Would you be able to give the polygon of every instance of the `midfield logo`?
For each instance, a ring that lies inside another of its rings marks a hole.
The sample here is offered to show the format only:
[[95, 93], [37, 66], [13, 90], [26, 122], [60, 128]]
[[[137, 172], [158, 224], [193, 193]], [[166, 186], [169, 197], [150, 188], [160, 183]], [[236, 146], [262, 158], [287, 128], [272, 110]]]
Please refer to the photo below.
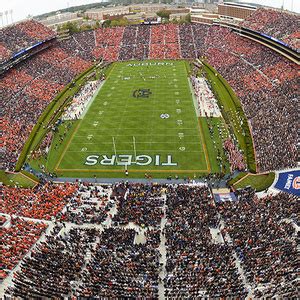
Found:
[[153, 93], [149, 90], [151, 89], [138, 89], [133, 92], [133, 97], [138, 98], [149, 98], [149, 96]]

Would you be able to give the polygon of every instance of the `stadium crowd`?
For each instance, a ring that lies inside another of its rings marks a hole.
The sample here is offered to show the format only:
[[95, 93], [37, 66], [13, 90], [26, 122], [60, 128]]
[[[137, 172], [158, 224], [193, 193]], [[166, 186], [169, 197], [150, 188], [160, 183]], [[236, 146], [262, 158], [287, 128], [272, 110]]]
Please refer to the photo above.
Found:
[[33, 20], [27, 20], [10, 26], [4, 27], [0, 29], [0, 63], [10, 58], [14, 54], [20, 51], [29, 47], [33, 46], [39, 42], [45, 41], [53, 38], [56, 36], [55, 32], [38, 22]]
[[[5, 295], [27, 297], [133, 297], [158, 298], [159, 285], [164, 285], [165, 298], [179, 298], [188, 296], [194, 298], [208, 297], [223, 298], [245, 298], [249, 292], [249, 288], [244, 281], [250, 283], [251, 293], [256, 297], [272, 297], [279, 296], [292, 298], [297, 295], [295, 282], [297, 274], [297, 236], [294, 225], [299, 223], [297, 197], [283, 193], [258, 199], [252, 190], [239, 191], [238, 201], [215, 202], [208, 187], [204, 185], [153, 185], [118, 183], [112, 186], [104, 186], [81, 183], [77, 183], [71, 199], [67, 201], [64, 193], [56, 194], [63, 206], [59, 206], [61, 213], [50, 215], [54, 217], [51, 229], [22, 261], [22, 258], [42, 235], [48, 225], [35, 220], [29, 221], [14, 217], [6, 217], [5, 224], [11, 224], [4, 229], [1, 239], [4, 254], [2, 279], [9, 273], [21, 259], [21, 267], [14, 274], [12, 282]], [[87, 210], [89, 203], [100, 199], [101, 204], [107, 203], [107, 199], [114, 200], [116, 207], [115, 215], [105, 214], [108, 219], [117, 217], [126, 222], [106, 222], [103, 227], [95, 209]], [[163, 199], [159, 206], [166, 209], [165, 216], [160, 209], [158, 215], [151, 213], [155, 208], [155, 199]], [[136, 239], [141, 233], [144, 227], [145, 242]], [[130, 221], [136, 224], [134, 229], [124, 228]], [[33, 205], [37, 201], [32, 197], [38, 193], [33, 189], [31, 198]], [[5, 213], [24, 215], [21, 210]], [[237, 265], [237, 260], [245, 276], [244, 280]], [[45, 220], [49, 220], [48, 214], [39, 213]], [[61, 191], [66, 190], [66, 186], [54, 186]], [[166, 258], [162, 260], [162, 250], [165, 246]], [[124, 199], [128, 199], [133, 205], [124, 205]], [[75, 209], [84, 214], [73, 214]], [[8, 198], [12, 194], [6, 193], [4, 199]], [[145, 208], [153, 202], [153, 206], [146, 210]], [[161, 236], [166, 241], [163, 247]], [[161, 225], [165, 217], [165, 228]], [[143, 214], [137, 214], [139, 207]], [[43, 210], [45, 205], [41, 205], [39, 209]], [[135, 217], [129, 220], [130, 214]], [[36, 217], [35, 209], [32, 216]]]
[[65, 208], [57, 217], [61, 222], [69, 222], [77, 224], [84, 224], [88, 223], [93, 224], [101, 224], [106, 218], [110, 208], [112, 207], [113, 203], [110, 199], [109, 194], [109, 190], [105, 187], [99, 186], [95, 186], [90, 184], [84, 183], [78, 183], [78, 187], [75, 193], [71, 198], [67, 204]]
[[[247, 281], [251, 284], [255, 297], [275, 297], [296, 298], [297, 254], [297, 231], [299, 203], [297, 197], [286, 194], [257, 198], [252, 190], [240, 191], [237, 202], [224, 202], [215, 204], [207, 186], [171, 185], [151, 185], [120, 183], [108, 188], [81, 183], [59, 185], [48, 183], [37, 185], [33, 190], [1, 186], [0, 212], [4, 214], [1, 218], [1, 280], [22, 260], [21, 269], [14, 274], [13, 285], [5, 292], [9, 295], [31, 298], [75, 296], [84, 297], [129, 297], [158, 298], [159, 284], [164, 284], [166, 298], [192, 297], [243, 298], [249, 293], [235, 261], [240, 262]], [[297, 156], [297, 67], [275, 52], [242, 37], [225, 28], [200, 24], [168, 25], [154, 26], [133, 26], [122, 28], [105, 28], [79, 33], [21, 62], [13, 68], [1, 75], [1, 151], [1, 169], [13, 170], [27, 138], [42, 112], [59, 91], [77, 75], [91, 66], [94, 60], [101, 58], [107, 61], [155, 58], [195, 58], [202, 55], [226, 79], [240, 98], [252, 130], [258, 167], [262, 171], [296, 166]], [[0, 54], [2, 63], [18, 51], [42, 41], [55, 38], [54, 32], [37, 22], [30, 20], [0, 29]], [[296, 24], [299, 17], [271, 10], [259, 9], [242, 24], [274, 36], [298, 48], [299, 33]], [[228, 151], [233, 168], [243, 169], [243, 163], [232, 142], [226, 141], [225, 147]], [[158, 277], [164, 266], [160, 262], [161, 235], [166, 238], [165, 276]], [[56, 226], [31, 252], [32, 247], [47, 229], [46, 221]], [[141, 228], [145, 229], [146, 243], [136, 243], [135, 238]], [[110, 216], [109, 210], [114, 204], [116, 213]], [[166, 228], [161, 228], [162, 218], [166, 218]], [[124, 229], [131, 222], [136, 229]], [[102, 226], [106, 217], [113, 221]], [[216, 239], [212, 232], [218, 232]], [[22, 259], [30, 251], [30, 256]]]
[[13, 188], [5, 186], [1, 187], [1, 197], [0, 201], [1, 212], [7, 214], [21, 216], [36, 219], [40, 219], [49, 220], [61, 211], [76, 190], [76, 186], [71, 184], [57, 185], [51, 183], [47, 183], [44, 185], [37, 185], [34, 189], [18, 188]]
[[90, 245], [96, 239], [95, 229], [81, 229], [73, 228], [66, 234], [58, 235], [62, 226], [58, 226], [53, 229], [52, 234], [46, 236], [46, 240], [38, 245], [32, 252], [30, 257], [24, 259], [21, 266], [21, 270], [15, 274], [13, 281], [14, 287], [7, 290], [8, 295], [11, 293], [15, 296], [26, 298], [60, 297], [68, 295], [73, 290], [72, 282], [78, 280], [78, 276], [85, 263], [84, 256]]
[[291, 47], [298, 51], [299, 51], [300, 47], [300, 43], [299, 38], [300, 38], [299, 23], [299, 17], [297, 14], [285, 11], [272, 9], [260, 8], [253, 12], [253, 13], [242, 22], [241, 26], [246, 27], [259, 32], [266, 34], [270, 36], [278, 39], [286, 43]]
[[[263, 171], [296, 166], [296, 110], [291, 109], [295, 103], [296, 96], [297, 70], [296, 66], [278, 54], [263, 46], [239, 36], [224, 27], [199, 24], [187, 24], [183, 25], [167, 24], [155, 26], [135, 26], [112, 28], [100, 28], [95, 31], [87, 31], [75, 34], [69, 39], [39, 53], [2, 75], [1, 79], [4, 113], [1, 128], [4, 133], [0, 144], [6, 155], [2, 164], [2, 168], [13, 169], [25, 141], [41, 113], [56, 94], [79, 73], [86, 69], [95, 59], [102, 58], [109, 61], [135, 59], [160, 58], [195, 58], [199, 56], [205, 56], [208, 62], [216, 68], [229, 83], [240, 98], [252, 129], [259, 170]], [[16, 36], [16, 40], [10, 40], [14, 45], [26, 35], [27, 40], [35, 38], [40, 40], [51, 38], [55, 34], [37, 22], [29, 21], [25, 24], [6, 28], [1, 31], [4, 41], [9, 40], [9, 34]], [[262, 29], [271, 24], [276, 28], [287, 28], [294, 34], [294, 26], [287, 26], [285, 14], [275, 11], [262, 9], [256, 11], [250, 19], [255, 17], [256, 13], [262, 15], [262, 19], [256, 18], [258, 24]], [[1, 47], [5, 54], [7, 47]], [[16, 140], [16, 136], [22, 137]]]
[[[163, 202], [161, 197], [162, 191], [162, 187], [158, 185], [146, 186], [138, 184], [131, 185], [122, 184], [118, 186], [119, 194], [117, 198], [119, 203], [118, 208], [118, 214], [113, 217], [115, 224], [125, 225], [131, 222], [141, 226], [149, 226], [156, 227], [160, 225], [160, 221], [162, 216], [162, 206]], [[120, 193], [123, 190], [128, 192], [124, 193]]]
[[114, 61], [118, 60], [119, 53], [121, 45], [124, 29], [123, 27], [117, 27], [115, 28], [100, 28], [95, 31], [95, 44], [93, 53], [96, 58], [102, 58], [105, 60], [110, 61]]
[[193, 28], [191, 25], [185, 24], [180, 27], [179, 34], [179, 38], [181, 49], [181, 57], [186, 59], [195, 58], [197, 57], [195, 48], [194, 37]]
[[234, 262], [232, 253], [233, 249], [227, 245], [215, 243], [212, 239], [210, 231], [210, 227], [214, 228], [217, 227], [218, 219], [217, 211], [207, 186], [199, 187], [180, 186], [178, 187], [169, 187], [167, 197], [167, 217], [169, 221], [166, 226], [166, 243], [168, 248], [166, 270], [168, 275], [164, 278], [165, 286], [165, 298], [180, 298], [188, 296], [192, 298], [202, 298], [206, 297], [215, 298], [226, 298], [245, 297], [247, 293]]
[[[239, 97], [244, 109], [251, 128], [255, 147], [257, 164], [260, 171], [264, 171], [292, 167], [296, 167], [297, 157], [297, 150], [296, 146], [297, 134], [296, 129], [297, 112], [291, 108], [295, 105], [297, 90], [296, 83], [297, 73], [297, 69], [295, 65], [284, 58], [259, 44], [251, 42], [244, 38], [238, 37], [228, 29], [216, 26], [212, 26], [209, 30], [207, 37], [208, 48], [206, 54], [208, 62], [216, 68], [232, 87]], [[278, 77], [278, 67], [284, 68], [286, 72], [282, 72]], [[238, 58], [242, 55], [242, 59]]]
[[154, 245], [148, 244], [134, 244], [135, 232], [133, 229], [128, 229], [108, 228], [102, 234], [101, 241], [96, 247], [91, 260], [88, 264], [86, 270], [82, 275], [82, 282], [76, 294], [80, 296], [87, 297], [132, 298], [149, 298], [154, 299], [158, 298], [158, 283], [159, 261], [159, 252]]
[[2, 280], [7, 276], [9, 271], [13, 269], [22, 258], [30, 249], [34, 244], [40, 237], [47, 227], [44, 223], [37, 223], [30, 221], [25, 220], [18, 218], [11, 217], [9, 220], [9, 227], [1, 227], [0, 241], [1, 247], [1, 264], [0, 280]]
[[279, 294], [283, 298], [291, 299], [297, 297], [297, 283], [296, 285], [298, 271], [297, 260], [298, 253], [297, 248], [297, 233], [295, 228], [295, 224], [299, 224], [299, 199], [295, 196], [287, 194], [281, 193], [275, 196], [269, 196], [259, 199], [252, 193], [246, 193], [240, 201], [236, 202], [223, 202], [217, 206], [226, 225], [223, 231], [223, 236], [229, 235], [232, 240], [233, 246], [242, 263], [247, 280], [255, 287], [253, 295], [257, 298], [272, 298]]
[[2, 113], [2, 120], [0, 128], [3, 133], [1, 139], [1, 150], [4, 154], [1, 160], [1, 169], [13, 170], [22, 149], [31, 131], [41, 114], [58, 92], [62, 90], [65, 85], [71, 82], [76, 75], [89, 67], [92, 63], [83, 60], [75, 54], [69, 55], [58, 47], [53, 47], [22, 62], [14, 68], [4, 73], [1, 77], [1, 81], [0, 85], [2, 97], [1, 101]]

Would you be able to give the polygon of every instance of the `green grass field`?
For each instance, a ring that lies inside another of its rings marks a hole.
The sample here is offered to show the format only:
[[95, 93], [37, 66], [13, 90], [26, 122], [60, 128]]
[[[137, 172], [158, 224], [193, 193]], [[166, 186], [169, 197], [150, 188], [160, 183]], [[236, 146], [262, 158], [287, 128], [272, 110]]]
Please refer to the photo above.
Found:
[[84, 117], [78, 123], [55, 167], [56, 171], [71, 172], [100, 172], [104, 173], [125, 171], [126, 165], [129, 172], [139, 173], [143, 172], [160, 173], [187, 173], [194, 172], [201, 173], [210, 171], [210, 165], [201, 130], [196, 114], [188, 81], [185, 61], [173, 62], [164, 61], [162, 62], [153, 62], [153, 65], [140, 66], [139, 62], [121, 63], [116, 63], [106, 81]]
[[11, 186], [15, 187], [15, 186], [27, 188], [31, 188], [35, 186], [38, 182], [38, 180], [36, 179], [34, 180], [28, 176], [33, 176], [29, 174], [27, 175], [20, 172], [18, 173], [7, 173], [2, 170], [0, 170], [0, 183], [1, 181], [4, 185]]
[[[230, 169], [223, 152], [222, 142], [216, 126], [222, 126], [225, 135], [229, 134], [223, 118], [211, 118], [197, 117], [192, 93], [188, 78], [189, 63], [185, 61], [165, 61], [125, 62], [120, 62], [113, 64], [106, 80], [83, 116], [78, 120], [64, 122], [56, 133], [47, 157], [43, 157], [38, 160], [29, 160], [30, 165], [35, 169], [40, 169], [41, 164], [45, 166], [47, 171], [54, 172], [60, 177], [125, 177], [125, 169], [128, 169], [129, 177], [138, 178], [143, 178], [145, 172], [155, 178], [164, 178], [177, 175], [181, 178], [185, 176], [201, 176], [208, 173], [226, 172]], [[222, 157], [223, 168], [221, 169], [217, 160], [218, 152]], [[65, 135], [63, 142], [59, 142], [59, 135]], [[214, 128], [211, 133], [209, 127]]]
[[271, 173], [255, 175], [251, 174], [247, 174], [243, 179], [241, 179], [234, 184], [233, 183], [234, 188], [238, 189], [239, 188], [244, 188], [248, 186], [250, 186], [255, 189], [258, 192], [262, 191], [266, 189], [271, 186], [275, 178], [275, 173], [273, 172], [269, 172]]

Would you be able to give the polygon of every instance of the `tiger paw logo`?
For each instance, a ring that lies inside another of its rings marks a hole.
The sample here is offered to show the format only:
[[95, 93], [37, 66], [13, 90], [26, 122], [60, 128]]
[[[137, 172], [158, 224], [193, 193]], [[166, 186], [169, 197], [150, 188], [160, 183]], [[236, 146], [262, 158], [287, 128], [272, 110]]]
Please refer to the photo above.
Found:
[[292, 185], [294, 189], [300, 189], [300, 177], [298, 176], [294, 178], [293, 181]]
[[133, 92], [133, 97], [138, 98], [149, 98], [149, 96], [153, 93], [149, 90], [151, 89], [138, 89]]

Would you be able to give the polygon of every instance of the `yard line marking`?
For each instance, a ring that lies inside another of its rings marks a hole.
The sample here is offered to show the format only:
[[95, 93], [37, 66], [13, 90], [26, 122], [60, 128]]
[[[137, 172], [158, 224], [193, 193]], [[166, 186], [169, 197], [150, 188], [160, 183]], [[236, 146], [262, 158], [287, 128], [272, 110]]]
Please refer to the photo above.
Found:
[[[136, 142], [136, 144], [176, 144], [176, 145], [180, 143], [179, 141], [173, 142], [158, 142], [148, 141], [146, 142]], [[91, 143], [85, 142], [81, 142], [75, 143], [73, 142], [72, 144], [80, 145], [93, 144], [97, 145], [102, 144], [107, 145], [111, 145], [111, 142], [100, 142], [94, 141], [96, 142], [89, 142]], [[119, 142], [119, 144], [132, 144], [132, 142], [128, 141], [121, 141], [123, 142]], [[191, 144], [199, 145], [199, 142], [195, 141], [196, 142], [188, 142], [187, 140], [186, 144], [188, 144], [193, 145]], [[88, 140], [92, 139], [88, 137], [87, 139], [90, 139]]]
[[[192, 142], [180, 143], [178, 136], [178, 131], [178, 127], [168, 128], [164, 126], [158, 128], [155, 126], [155, 118], [153, 115], [156, 112], [161, 112], [166, 109], [164, 108], [161, 110], [156, 109], [161, 106], [153, 105], [152, 107], [152, 117], [147, 123], [145, 128], [147, 132], [151, 131], [151, 134], [137, 134], [132, 132], [139, 131], [139, 127], [135, 124], [136, 122], [133, 123], [134, 127], [124, 128], [122, 127], [123, 123], [126, 126], [127, 119], [126, 123], [124, 119], [128, 112], [132, 113], [133, 112], [138, 111], [136, 106], [129, 105], [131, 102], [128, 96], [124, 104], [125, 104], [125, 110], [122, 110], [123, 114], [120, 114], [121, 118], [121, 122], [119, 122], [119, 127], [111, 128], [109, 121], [105, 122], [99, 117], [98, 119], [100, 122], [102, 126], [106, 127], [106, 130], [101, 128], [100, 130], [95, 128], [94, 129], [84, 130], [83, 124], [79, 123], [74, 130], [62, 154], [58, 163], [55, 167], [55, 169], [64, 170], [59, 168], [61, 163], [65, 156], [66, 152], [81, 152], [79, 151], [74, 151], [70, 150], [70, 144], [78, 138], [82, 137], [86, 139], [90, 133], [94, 133], [93, 141], [101, 138], [106, 139], [112, 136], [117, 137], [132, 137], [133, 135], [136, 137], [142, 137], [151, 139], [151, 141], [143, 142], [139, 142], [135, 143], [140, 145], [147, 144], [152, 145], [158, 144], [162, 144], [164, 147], [166, 143], [162, 142], [155, 142], [156, 137], [171, 137], [172, 141], [174, 136], [177, 140], [177, 142], [169, 142], [171, 148], [173, 148], [173, 145], [177, 145], [182, 147], [188, 145], [199, 145], [199, 128], [197, 131], [197, 125], [191, 128], [185, 127], [180, 126], [180, 130], [189, 130], [194, 133], [194, 132], [198, 132], [198, 134], [193, 134], [189, 135], [184, 132], [185, 139], [190, 136], [193, 137], [197, 137], [198, 142], [190, 141]], [[210, 170], [209, 162], [205, 154], [206, 166], [206, 170], [173, 170], [173, 171], [178, 173], [191, 172], [206, 172]], [[200, 148], [202, 150], [192, 151], [185, 151], [188, 152], [198, 153], [201, 155], [206, 150], [206, 145], [203, 141], [203, 136], [200, 130], [200, 136], [202, 143], [201, 147], [191, 147], [195, 149]], [[129, 132], [132, 134], [125, 135], [121, 134], [106, 136], [107, 128], [109, 128], [113, 132], [120, 133], [120, 130]], [[163, 152], [172, 152], [176, 155], [182, 155], [178, 149], [176, 150], [151, 150], [150, 153], [155, 153], [156, 151]], [[159, 79], [165, 86], [169, 80], [169, 79], [165, 81], [160, 78], [155, 78], [154, 82], [155, 84], [154, 91], [158, 90], [157, 89], [157, 84]], [[172, 131], [177, 131], [175, 134], [166, 135], [166, 134], [153, 134], [153, 132], [163, 132], [168, 130]], [[149, 172], [171, 172], [172, 170], [155, 170], [149, 169]], [[181, 80], [186, 80], [187, 75], [185, 76], [179, 76], [180, 74], [173, 75]], [[93, 145], [97, 146], [97, 143], [78, 143], [74, 143], [74, 145], [81, 145], [86, 144]], [[182, 100], [180, 104], [185, 105], [188, 101], [190, 104], [190, 100]], [[110, 71], [109, 78], [113, 72], [112, 72], [118, 64], [115, 64]], [[165, 103], [166, 105], [170, 102], [171, 107], [174, 106], [174, 97], [173, 100]], [[180, 85], [184, 91], [187, 85], [186, 84]], [[99, 170], [99, 172], [109, 172], [113, 170]], [[99, 142], [98, 144], [106, 145], [111, 143], [102, 142], [104, 143]], [[113, 92], [113, 97], [118, 97], [116, 91]], [[82, 170], [80, 169], [65, 169], [71, 171]], [[113, 107], [119, 107], [119, 105], [110, 105], [113, 111]], [[118, 169], [113, 172], [120, 172], [124, 171]], [[119, 83], [116, 88], [123, 86], [121, 81], [121, 86]], [[152, 102], [157, 103], [155, 96]], [[122, 141], [121, 144], [127, 144], [127, 141]], [[88, 115], [93, 117], [94, 113], [92, 112]], [[87, 170], [93, 172], [98, 172], [98, 170]], [[139, 172], [145, 172], [145, 170], [136, 170]], [[82, 134], [86, 134], [83, 136], [77, 135], [77, 133]], [[159, 97], [162, 97], [163, 93], [159, 93]], [[89, 124], [89, 122], [84, 122], [85, 125]], [[174, 108], [170, 109], [173, 113]], [[174, 92], [177, 92], [178, 89], [175, 89]], [[156, 92], [155, 94], [156, 98], [158, 95]], [[127, 110], [131, 108], [132, 106], [133, 110]], [[185, 122], [185, 116], [182, 120]], [[98, 120], [95, 117], [93, 121]], [[82, 169], [85, 173], [86, 170], [87, 169]], [[201, 161], [203, 164], [203, 156]], [[164, 94], [169, 95], [169, 92]], [[89, 152], [96, 152], [94, 151], [86, 151]], [[132, 148], [129, 151], [132, 152]], [[148, 151], [147, 149], [142, 151]], [[124, 151], [128, 151], [128, 150], [121, 150]], [[112, 121], [112, 118], [109, 120]], [[173, 80], [177, 81], [177, 79]], [[176, 81], [175, 85], [177, 85]], [[78, 147], [74, 147], [75, 149]], [[187, 125], [191, 124], [184, 124]], [[101, 134], [98, 133], [105, 133]]]
[[[173, 153], [177, 154], [181, 152], [180, 151], [176, 149], [177, 150], [163, 150], [156, 149], [152, 150], [141, 150], [150, 153], [156, 153], [156, 151], [159, 152]], [[191, 151], [187, 150], [189, 151], [185, 151], [185, 153], [204, 153], [204, 151], [199, 150], [195, 151]], [[126, 152], [133, 151], [133, 149], [118, 149], [118, 152]], [[66, 152], [71, 153], [80, 153], [83, 151], [74, 150], [69, 150]], [[93, 150], [95, 151], [90, 150], [88, 151], [84, 151], [86, 153], [92, 153], [101, 152], [98, 150]], [[113, 154], [113, 151], [112, 152]]]

